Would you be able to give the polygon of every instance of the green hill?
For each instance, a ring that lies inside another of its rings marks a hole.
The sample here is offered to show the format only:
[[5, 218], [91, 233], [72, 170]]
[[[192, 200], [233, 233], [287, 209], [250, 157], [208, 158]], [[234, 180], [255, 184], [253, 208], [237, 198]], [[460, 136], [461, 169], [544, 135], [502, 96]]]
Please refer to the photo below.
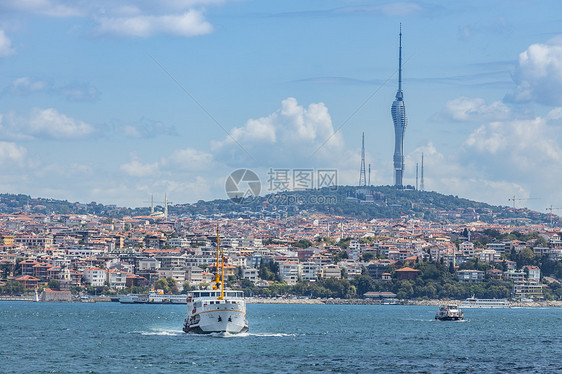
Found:
[[[309, 214], [320, 213], [332, 215], [354, 217], [362, 219], [387, 218], [416, 218], [440, 222], [465, 222], [479, 220], [486, 222], [495, 222], [507, 224], [536, 223], [550, 223], [550, 215], [525, 209], [516, 209], [506, 206], [496, 206], [450, 195], [445, 195], [435, 192], [397, 189], [391, 186], [378, 186], [361, 188], [350, 186], [339, 186], [334, 189], [328, 188], [272, 194], [257, 198], [249, 203], [237, 203], [227, 199], [170, 205], [169, 210], [170, 216], [215, 216], [219, 215], [256, 217], [269, 215], [276, 217], [305, 213]], [[42, 198], [32, 198], [28, 195], [0, 194], [0, 213], [14, 213], [22, 211], [47, 214], [94, 214], [107, 217], [113, 217], [149, 215], [150, 207], [136, 208], [120, 207], [95, 203], [82, 203]], [[559, 216], [554, 216], [554, 223], [558, 223]], [[164, 207], [157, 207], [159, 211]]]

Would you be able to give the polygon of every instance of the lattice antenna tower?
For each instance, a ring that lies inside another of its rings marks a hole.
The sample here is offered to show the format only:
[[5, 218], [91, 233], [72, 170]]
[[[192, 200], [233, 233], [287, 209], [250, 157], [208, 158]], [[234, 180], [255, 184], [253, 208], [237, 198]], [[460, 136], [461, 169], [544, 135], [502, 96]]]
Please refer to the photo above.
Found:
[[359, 180], [359, 187], [366, 186], [366, 179], [365, 160], [365, 156], [364, 135], [364, 131], [362, 134], [362, 138], [361, 159], [360, 175]]

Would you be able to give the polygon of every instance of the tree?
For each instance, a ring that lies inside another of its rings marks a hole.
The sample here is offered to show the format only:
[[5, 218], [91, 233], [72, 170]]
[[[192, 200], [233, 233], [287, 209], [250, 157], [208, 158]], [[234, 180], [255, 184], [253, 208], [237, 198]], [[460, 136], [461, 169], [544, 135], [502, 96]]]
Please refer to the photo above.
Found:
[[352, 284], [356, 289], [356, 291], [357, 295], [362, 296], [367, 292], [373, 291], [374, 289], [372, 279], [370, 276], [366, 275], [358, 275], [352, 280]]
[[49, 288], [53, 290], [60, 290], [60, 282], [56, 280], [52, 279], [48, 281], [48, 288]]
[[161, 289], [165, 292], [163, 293], [167, 293], [170, 291], [170, 287], [167, 278], [159, 278], [154, 284], [154, 288], [159, 289]]
[[361, 257], [361, 261], [366, 262], [368, 262], [374, 259], [375, 258], [375, 254], [371, 252], [365, 252]]

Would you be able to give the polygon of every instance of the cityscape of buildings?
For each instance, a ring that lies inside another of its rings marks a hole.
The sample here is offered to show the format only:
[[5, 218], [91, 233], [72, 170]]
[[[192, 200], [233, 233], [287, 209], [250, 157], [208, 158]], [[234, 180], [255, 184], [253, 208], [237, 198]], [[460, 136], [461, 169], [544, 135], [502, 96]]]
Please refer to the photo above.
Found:
[[[294, 285], [298, 282], [316, 282], [328, 278], [349, 279], [366, 274], [374, 280], [414, 280], [418, 274], [417, 265], [426, 262], [441, 263], [453, 269], [457, 282], [479, 283], [487, 279], [512, 281], [512, 297], [522, 299], [542, 299], [544, 285], [540, 267], [534, 266], [517, 267], [516, 262], [507, 260], [505, 255], [528, 252], [557, 263], [562, 259], [562, 242], [559, 230], [543, 225], [513, 226], [480, 222], [457, 224], [437, 223], [414, 219], [372, 219], [368, 220], [322, 215], [300, 215], [283, 218], [167, 217], [142, 216], [113, 219], [91, 215], [48, 215], [22, 213], [0, 215], [0, 286], [16, 282], [29, 292], [54, 280], [63, 291], [105, 287], [122, 294], [131, 286], [149, 287], [162, 278], [173, 277], [180, 293], [184, 286], [203, 287], [210, 283], [215, 259], [216, 226], [220, 227], [221, 246], [227, 259], [226, 274], [247, 280], [256, 287], [269, 287], [272, 281], [260, 278], [260, 266], [265, 263], [276, 263], [279, 279], [288, 285]], [[522, 234], [538, 233], [532, 240], [498, 240], [484, 244], [473, 241], [477, 234], [486, 230], [495, 230], [500, 233], [518, 232]], [[459, 269], [468, 260], [490, 265], [487, 270]]]

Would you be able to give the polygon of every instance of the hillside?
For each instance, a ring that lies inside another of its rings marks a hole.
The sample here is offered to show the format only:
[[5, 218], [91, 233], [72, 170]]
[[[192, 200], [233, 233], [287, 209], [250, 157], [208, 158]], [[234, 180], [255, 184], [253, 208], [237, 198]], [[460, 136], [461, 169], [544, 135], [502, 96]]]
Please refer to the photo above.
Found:
[[[505, 206], [495, 206], [450, 195], [445, 195], [435, 192], [397, 189], [391, 186], [379, 186], [364, 188], [348, 186], [340, 186], [335, 189], [325, 188], [317, 190], [311, 190], [273, 194], [258, 198], [250, 203], [242, 204], [227, 200], [200, 201], [196, 203], [177, 204], [169, 206], [169, 215], [174, 216], [203, 216], [220, 215], [243, 216], [271, 216], [275, 217], [306, 213], [320, 213], [364, 219], [408, 217], [440, 222], [465, 222], [479, 220], [486, 222], [511, 223], [550, 223], [550, 215], [525, 209], [515, 209]], [[114, 205], [104, 205], [93, 202], [89, 203], [70, 202], [63, 200], [36, 198], [21, 194], [0, 194], [0, 213], [14, 213], [23, 211], [46, 214], [94, 214], [106, 217], [141, 216], [150, 214], [150, 207], [136, 208], [118, 207]], [[558, 223], [559, 217], [555, 215], [553, 222]], [[155, 209], [162, 211], [163, 207], [159, 206]]]

